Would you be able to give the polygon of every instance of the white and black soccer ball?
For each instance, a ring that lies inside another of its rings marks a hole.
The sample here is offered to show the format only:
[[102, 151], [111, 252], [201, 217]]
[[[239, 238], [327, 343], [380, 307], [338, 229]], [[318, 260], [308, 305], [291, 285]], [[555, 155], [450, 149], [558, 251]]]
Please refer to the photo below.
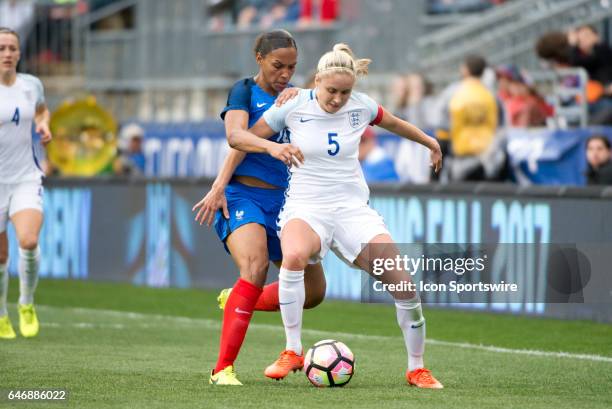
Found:
[[354, 364], [355, 360], [352, 352], [344, 343], [333, 340], [323, 340], [318, 342], [311, 348], [307, 352], [304, 363], [305, 373], [310, 382], [317, 387], [341, 387], [347, 384], [354, 374]]

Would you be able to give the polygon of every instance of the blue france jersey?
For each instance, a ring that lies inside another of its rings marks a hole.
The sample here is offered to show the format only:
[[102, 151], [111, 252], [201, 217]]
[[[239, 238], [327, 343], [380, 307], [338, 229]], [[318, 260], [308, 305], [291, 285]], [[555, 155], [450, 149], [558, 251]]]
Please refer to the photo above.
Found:
[[[220, 115], [223, 120], [227, 112], [233, 110], [243, 110], [249, 112], [249, 119], [248, 124], [249, 128], [253, 126], [266, 110], [274, 104], [276, 97], [269, 94], [257, 85], [253, 78], [247, 78], [239, 81], [233, 86], [229, 94], [227, 104]], [[248, 176], [254, 177], [275, 186], [286, 188], [288, 185], [288, 178], [289, 174], [287, 166], [282, 162], [265, 153], [247, 153], [246, 157], [234, 172], [235, 175]], [[269, 140], [279, 143], [284, 143], [281, 132], [270, 137]]]

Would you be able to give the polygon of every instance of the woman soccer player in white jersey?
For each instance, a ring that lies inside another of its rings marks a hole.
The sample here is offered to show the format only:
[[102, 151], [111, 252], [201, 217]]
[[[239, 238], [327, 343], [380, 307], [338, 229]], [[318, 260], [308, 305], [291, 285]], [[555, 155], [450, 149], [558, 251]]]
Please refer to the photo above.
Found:
[[7, 313], [8, 270], [8, 243], [6, 231], [8, 220], [13, 223], [19, 243], [19, 255], [18, 268], [20, 280], [19, 315], [20, 332], [25, 337], [32, 337], [38, 335], [39, 325], [33, 303], [33, 298], [38, 278], [39, 256], [38, 240], [43, 221], [42, 204], [42, 173], [33, 154], [32, 137], [32, 128], [34, 123], [36, 132], [40, 134], [42, 144], [48, 143], [52, 138], [49, 128], [49, 112], [46, 106], [42, 83], [34, 76], [18, 73], [16, 69], [20, 58], [20, 45], [17, 33], [7, 28], [0, 28], [0, 339], [10, 339], [16, 336]]
[[[378, 125], [396, 134], [424, 145], [431, 150], [431, 161], [435, 171], [441, 168], [442, 155], [437, 141], [410, 124], [399, 119], [381, 107], [367, 95], [352, 91], [357, 76], [367, 74], [368, 59], [356, 60], [347, 45], [337, 44], [332, 51], [325, 54], [318, 63], [315, 90], [302, 90], [296, 98], [279, 107], [271, 107], [249, 131], [237, 130], [230, 135], [229, 140], [233, 148], [249, 152], [264, 152], [293, 166], [285, 204], [279, 218], [283, 258], [280, 272], [279, 301], [287, 339], [286, 350], [282, 352], [279, 359], [265, 370], [266, 377], [279, 379], [303, 367], [303, 352], [301, 342], [301, 329], [304, 295], [303, 274], [307, 264], [320, 261], [330, 249], [349, 265], [354, 265], [372, 274], [373, 259], [384, 258], [395, 259], [398, 251], [380, 215], [368, 206], [369, 192], [358, 159], [359, 139], [369, 124]], [[407, 383], [423, 388], [443, 388], [424, 365], [425, 323], [418, 294], [408, 291], [391, 292], [395, 300], [397, 319], [403, 333], [408, 355]], [[381, 276], [373, 276], [385, 283], [410, 282], [410, 276], [406, 271], [388, 270]], [[290, 144], [281, 145], [268, 142], [266, 138], [286, 127], [290, 133]]]

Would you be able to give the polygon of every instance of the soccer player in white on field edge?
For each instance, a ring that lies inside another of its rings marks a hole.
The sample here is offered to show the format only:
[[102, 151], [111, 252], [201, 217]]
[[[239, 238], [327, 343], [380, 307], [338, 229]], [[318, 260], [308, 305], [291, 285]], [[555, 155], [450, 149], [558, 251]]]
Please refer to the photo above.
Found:
[[31, 129], [34, 122], [36, 132], [40, 134], [42, 144], [48, 143], [52, 138], [49, 126], [49, 112], [45, 103], [43, 86], [39, 79], [30, 75], [17, 73], [17, 67], [20, 57], [19, 37], [16, 32], [7, 28], [0, 28], [0, 339], [11, 339], [16, 337], [7, 312], [8, 272], [8, 243], [6, 230], [9, 219], [14, 225], [19, 244], [19, 255], [18, 268], [20, 280], [19, 314], [20, 332], [25, 337], [33, 337], [38, 334], [39, 325], [33, 303], [33, 298], [38, 279], [38, 271], [40, 260], [40, 253], [38, 245], [39, 236], [43, 221], [42, 204], [42, 173], [33, 154]]
[[[431, 163], [436, 172], [441, 168], [442, 156], [438, 142], [410, 124], [399, 119], [384, 109], [368, 96], [352, 90], [357, 76], [367, 74], [369, 59], [355, 59], [349, 47], [344, 44], [336, 44], [333, 50], [322, 56], [318, 64], [315, 90], [301, 90], [297, 97], [280, 107], [272, 106], [250, 130], [235, 130], [229, 136], [230, 146], [248, 152], [265, 152], [293, 167], [285, 202], [279, 217], [283, 258], [279, 276], [279, 302], [287, 340], [286, 347], [276, 362], [266, 368], [265, 375], [271, 378], [280, 379], [303, 366], [303, 351], [301, 343], [301, 332], [304, 295], [304, 269], [308, 264], [320, 261], [330, 249], [349, 265], [356, 265], [384, 283], [410, 282], [410, 275], [405, 271], [396, 269], [386, 271], [381, 277], [372, 273], [372, 261], [377, 258], [394, 259], [398, 252], [381, 216], [368, 206], [369, 191], [358, 161], [358, 148], [361, 135], [369, 124], [378, 125], [394, 133], [428, 147], [431, 152]], [[393, 291], [398, 323], [403, 333], [408, 356], [407, 383], [418, 387], [439, 389], [443, 387], [424, 366], [425, 324], [419, 297], [414, 291]], [[291, 144], [274, 144], [265, 139], [286, 127], [289, 132]]]

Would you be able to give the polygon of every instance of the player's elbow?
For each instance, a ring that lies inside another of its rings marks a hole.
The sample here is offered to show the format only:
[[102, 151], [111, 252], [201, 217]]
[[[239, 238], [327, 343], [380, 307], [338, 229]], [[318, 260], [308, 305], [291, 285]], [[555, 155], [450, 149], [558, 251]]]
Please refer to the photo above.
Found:
[[239, 141], [240, 137], [239, 135], [240, 131], [238, 130], [233, 130], [231, 131], [230, 131], [227, 137], [228, 143], [229, 144], [231, 148], [238, 149], [240, 144]]

